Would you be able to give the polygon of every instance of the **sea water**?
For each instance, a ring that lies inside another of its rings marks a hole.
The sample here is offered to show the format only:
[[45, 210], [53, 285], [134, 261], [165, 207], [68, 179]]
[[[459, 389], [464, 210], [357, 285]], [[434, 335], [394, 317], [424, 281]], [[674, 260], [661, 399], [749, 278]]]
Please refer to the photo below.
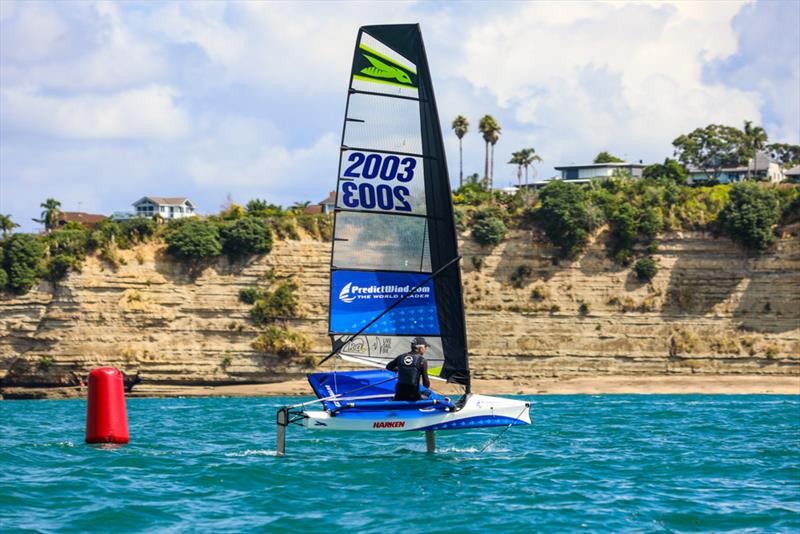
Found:
[[334, 433], [289, 427], [286, 458], [275, 457], [275, 409], [298, 399], [262, 398], [140, 399], [128, 400], [131, 444], [113, 449], [83, 444], [85, 401], [0, 401], [0, 531], [120, 531], [413, 532], [696, 531], [800, 531], [800, 398], [793, 396], [707, 396], [607, 395], [523, 397], [532, 403], [534, 425], [508, 429], [486, 429], [437, 433], [437, 454], [427, 454], [422, 433]]

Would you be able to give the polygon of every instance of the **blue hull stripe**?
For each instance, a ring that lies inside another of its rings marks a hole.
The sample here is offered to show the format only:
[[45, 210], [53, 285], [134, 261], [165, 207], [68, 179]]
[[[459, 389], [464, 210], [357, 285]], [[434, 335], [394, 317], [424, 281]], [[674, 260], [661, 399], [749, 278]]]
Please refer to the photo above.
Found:
[[511, 425], [524, 425], [528, 424], [521, 420], [503, 416], [495, 416], [488, 415], [484, 416], [477, 416], [454, 421], [445, 422], [421, 428], [413, 429], [417, 431], [428, 430], [443, 430], [462, 429], [488, 427], [506, 426]]

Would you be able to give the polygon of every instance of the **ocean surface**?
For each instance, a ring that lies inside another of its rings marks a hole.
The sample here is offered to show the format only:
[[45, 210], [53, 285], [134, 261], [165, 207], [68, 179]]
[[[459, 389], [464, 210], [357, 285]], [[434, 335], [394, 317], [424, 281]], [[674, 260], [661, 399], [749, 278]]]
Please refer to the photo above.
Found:
[[372, 532], [556, 532], [561, 531], [800, 532], [800, 398], [793, 396], [756, 396], [580, 395], [531, 397], [534, 425], [512, 428], [483, 450], [503, 429], [437, 432], [438, 453], [426, 454], [423, 434], [324, 433], [289, 427], [286, 458], [275, 457], [275, 408], [298, 399], [259, 398], [129, 399], [130, 445], [112, 449], [83, 444], [85, 401], [0, 401], [0, 531], [82, 531]]

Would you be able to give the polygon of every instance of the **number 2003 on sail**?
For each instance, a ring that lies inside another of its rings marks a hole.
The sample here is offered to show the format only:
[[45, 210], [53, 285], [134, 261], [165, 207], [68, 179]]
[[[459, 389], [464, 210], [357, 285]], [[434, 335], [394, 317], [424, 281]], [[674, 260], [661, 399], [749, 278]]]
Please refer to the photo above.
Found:
[[410, 202], [411, 191], [407, 185], [414, 179], [418, 161], [415, 157], [373, 153], [351, 152], [343, 163], [344, 170], [342, 174], [343, 179], [350, 179], [354, 181], [344, 181], [341, 186], [342, 192], [342, 206], [352, 209], [377, 209], [387, 211], [412, 212], [412, 206]]

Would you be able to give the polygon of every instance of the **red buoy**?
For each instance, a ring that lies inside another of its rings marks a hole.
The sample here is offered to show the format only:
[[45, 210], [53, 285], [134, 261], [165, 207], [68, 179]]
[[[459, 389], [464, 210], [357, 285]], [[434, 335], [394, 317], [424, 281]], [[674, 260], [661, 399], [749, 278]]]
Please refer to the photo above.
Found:
[[109, 443], [124, 444], [129, 442], [129, 436], [124, 391], [123, 374], [115, 368], [106, 367], [93, 370], [89, 376], [89, 384], [86, 426], [86, 443]]

